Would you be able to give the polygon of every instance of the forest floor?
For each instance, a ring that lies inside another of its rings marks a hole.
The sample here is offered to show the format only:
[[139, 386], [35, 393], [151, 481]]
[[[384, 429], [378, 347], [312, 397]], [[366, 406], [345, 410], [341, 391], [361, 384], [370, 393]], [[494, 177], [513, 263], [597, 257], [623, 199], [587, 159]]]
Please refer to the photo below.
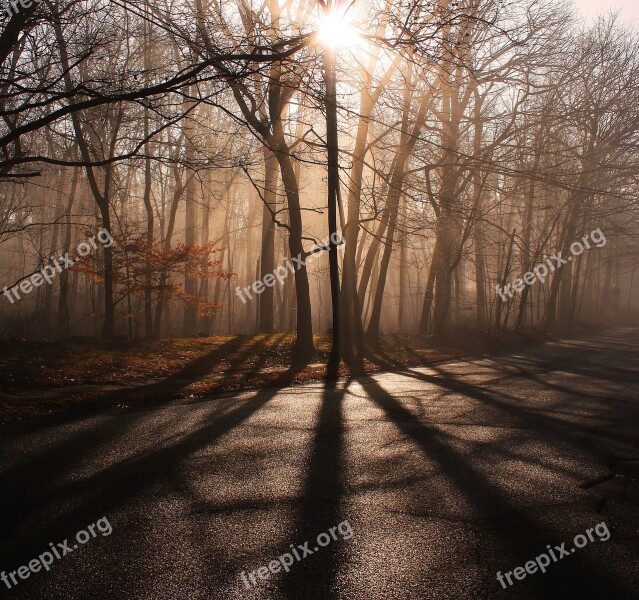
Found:
[[[326, 378], [330, 339], [326, 334], [315, 336], [316, 356], [309, 364], [293, 369], [290, 364], [291, 348], [295, 337], [290, 334], [247, 335], [108, 342], [89, 338], [52, 342], [0, 341], [0, 424], [77, 412], [132, 408], [175, 401], [190, 402], [215, 394], [246, 389], [297, 384]], [[395, 335], [383, 336], [379, 345], [356, 371], [341, 363], [337, 375], [360, 374], [422, 366], [464, 356], [503, 351], [549, 340], [549, 334], [532, 331], [483, 336], [465, 329], [450, 335], [445, 343], [435, 344], [432, 339]]]

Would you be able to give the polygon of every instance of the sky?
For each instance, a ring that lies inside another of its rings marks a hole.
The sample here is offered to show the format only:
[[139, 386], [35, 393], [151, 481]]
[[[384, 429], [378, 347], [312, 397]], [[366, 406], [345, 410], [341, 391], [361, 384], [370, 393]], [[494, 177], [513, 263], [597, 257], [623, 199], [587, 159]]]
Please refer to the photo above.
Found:
[[599, 14], [604, 13], [610, 10], [621, 10], [621, 18], [627, 21], [634, 21], [635, 24], [639, 25], [639, 0], [573, 0], [582, 11], [585, 17], [589, 19], [596, 18]]

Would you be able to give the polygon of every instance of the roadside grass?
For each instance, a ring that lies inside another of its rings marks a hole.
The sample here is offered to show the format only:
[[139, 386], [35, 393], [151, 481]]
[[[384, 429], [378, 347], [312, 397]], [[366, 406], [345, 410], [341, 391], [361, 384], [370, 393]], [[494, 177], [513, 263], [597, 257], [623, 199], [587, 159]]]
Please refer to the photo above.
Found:
[[[6, 423], [72, 412], [137, 407], [152, 403], [176, 401], [189, 402], [224, 392], [278, 385], [289, 370], [294, 335], [290, 334], [222, 336], [109, 342], [95, 339], [84, 339], [50, 342], [0, 341], [0, 422]], [[444, 342], [435, 343], [432, 339], [398, 335], [383, 336], [377, 349], [371, 351], [356, 372], [341, 362], [337, 375], [365, 373], [429, 365], [441, 361], [473, 354], [498, 351], [548, 340], [549, 336], [542, 332], [530, 331], [497, 335], [479, 334], [471, 330], [453, 331]], [[325, 379], [330, 348], [330, 335], [315, 335], [316, 356], [310, 363], [293, 373], [286, 383], [299, 383]]]

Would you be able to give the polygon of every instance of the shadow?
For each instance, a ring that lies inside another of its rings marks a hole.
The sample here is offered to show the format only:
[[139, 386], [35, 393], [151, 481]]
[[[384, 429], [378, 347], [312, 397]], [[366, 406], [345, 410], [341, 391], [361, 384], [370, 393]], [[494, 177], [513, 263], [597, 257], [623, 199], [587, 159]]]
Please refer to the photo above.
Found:
[[[17, 461], [14, 466], [0, 472], [0, 489], [16, 488], [25, 490], [24, 499], [19, 493], [8, 496], [7, 500], [15, 499], [17, 505], [2, 507], [10, 513], [27, 513], [38, 505], [40, 500], [37, 495], [27, 492], [34, 483], [24, 479], [26, 473], [41, 473], [37, 481], [40, 493], [46, 496], [52, 494], [49, 485], [73, 471], [93, 449], [105, 447], [133, 431], [137, 423], [146, 417], [146, 413], [137, 414], [133, 413], [123, 426], [114, 430], [104, 426], [99, 417], [92, 417], [97, 421], [92, 425], [86, 426], [87, 416], [81, 417], [74, 415], [56, 419], [56, 423], [64, 423], [60, 428], [59, 441]], [[244, 347], [242, 338], [233, 338], [211, 352], [188, 364], [177, 373], [161, 381], [136, 388], [135, 394], [151, 395], [152, 405], [136, 406], [137, 409], [157, 408], [172, 401], [178, 392], [209, 373], [212, 367]], [[223, 373], [228, 374], [247, 356], [254, 352], [254, 345], [237, 354]], [[217, 412], [223, 413], [225, 404], [220, 402], [219, 406], [211, 407], [211, 417]], [[290, 373], [296, 374], [298, 370], [290, 370], [281, 377], [283, 382], [288, 381]], [[113, 400], [108, 393], [103, 395], [104, 399]], [[72, 432], [64, 431], [68, 427]]]
[[[42, 540], [62, 540], [85, 525], [104, 515], [109, 515], [155, 491], [170, 484], [178, 475], [181, 464], [192, 454], [215, 443], [256, 413], [277, 394], [279, 388], [290, 385], [302, 367], [291, 368], [277, 379], [277, 387], [256, 391], [249, 399], [240, 401], [233, 398], [204, 402], [190, 411], [191, 420], [184, 423], [180, 431], [172, 411], [160, 409], [139, 414], [118, 415], [98, 419], [89, 427], [81, 428], [76, 435], [66, 436], [52, 449], [44, 446], [26, 461], [21, 461], [0, 476], [0, 526], [4, 539], [12, 539], [12, 546], [3, 545], [0, 549], [0, 565], [20, 565], [42, 552]], [[114, 440], [119, 440], [122, 445], [126, 436], [134, 436], [127, 457], [116, 461], [110, 460], [111, 452], [95, 455], [112, 446], [121, 453]], [[89, 458], [101, 465], [94, 472], [84, 473], [82, 466]], [[134, 431], [136, 420], [150, 419], [146, 430]]]
[[[141, 397], [146, 398], [151, 398], [153, 404], [161, 404], [177, 399], [186, 388], [214, 372], [214, 368], [221, 362], [226, 361], [229, 365], [220, 373], [222, 376], [221, 385], [232, 377], [246, 361], [250, 357], [254, 355], [260, 356], [260, 362], [246, 372], [247, 378], [255, 374], [268, 356], [264, 351], [268, 344], [275, 336], [269, 335], [262, 338], [257, 337], [247, 344], [245, 339], [240, 337], [228, 341], [218, 348], [187, 364], [177, 372], [159, 381], [127, 390], [118, 393], [118, 401], [125, 403]], [[114, 394], [110, 392], [97, 398], [97, 403]], [[282, 342], [283, 336], [279, 336], [278, 345]]]
[[[60, 541], [102, 516], [127, 510], [128, 518], [174, 523], [163, 516], [143, 515], [145, 505], [162, 506], [159, 500], [187, 489], [182, 466], [191, 455], [213, 446], [265, 407], [282, 387], [290, 385], [306, 364], [296, 364], [278, 378], [273, 387], [243, 394], [241, 398], [221, 397], [195, 405], [182, 412], [180, 407], [159, 407], [155, 410], [98, 417], [60, 427], [26, 457], [7, 456], [13, 465], [0, 473], [0, 525], [5, 541], [0, 552], [1, 566], [15, 568], [41, 553], [43, 540]], [[485, 539], [493, 535], [497, 545], [485, 551], [505, 562], [498, 565], [505, 571], [524, 564], [542, 552], [548, 543], [569, 541], [568, 535], [557, 540], [558, 532], [525, 507], [515, 505], [506, 485], [497, 485], [484, 466], [480, 467], [455, 435], [445, 432], [441, 422], [427, 423], [428, 411], [418, 412], [428, 401], [422, 390], [411, 403], [386, 390], [373, 376], [357, 377], [366, 394], [360, 396], [381, 410], [388, 427], [394, 427], [429, 461], [434, 463], [453, 491], [448, 499], [462, 498], [472, 517], [471, 532]], [[313, 554], [293, 564], [289, 573], [283, 574], [279, 591], [288, 599], [330, 600], [345, 597], [338, 587], [349, 558], [349, 544], [339, 539], [315, 551], [317, 536], [347, 519], [353, 526], [355, 540], [367, 531], [358, 531], [357, 516], [345, 511], [347, 451], [344, 400], [353, 380], [352, 374], [345, 380], [327, 376], [318, 406], [301, 499], [290, 506], [295, 512], [288, 542], [295, 547], [308, 541]], [[509, 418], [507, 427], [596, 436], [599, 429], [561, 418], [556, 411], [546, 415], [523, 403], [508, 388], [505, 392], [477, 386], [466, 380], [473, 367], [455, 373], [445, 364], [430, 366], [430, 373], [394, 368], [401, 375], [427, 385], [441, 398], [460, 394]], [[585, 549], [543, 576], [537, 575], [502, 592], [486, 556], [476, 559], [496, 587], [489, 597], [561, 598], [630, 598], [625, 581], [613, 578]], [[526, 384], [547, 385], [542, 376], [558, 366], [550, 356], [562, 357], [564, 370], [570, 369], [570, 361], [589, 352], [587, 346], [566, 358], [564, 348], [522, 357], [503, 357], [487, 366], [500, 376], [525, 388]], [[217, 349], [167, 380], [175, 393], [204, 375], [222, 354], [229, 362], [223, 373], [229, 375], [267, 341], [262, 339], [235, 355]], [[107, 575], [122, 579], [131, 590], [139, 590], [141, 578], [135, 568], [122, 569], [122, 564], [132, 557], [115, 554]], [[234, 549], [209, 543], [202, 552], [213, 565], [223, 564]], [[526, 461], [527, 457], [477, 443], [471, 442], [495, 459]], [[257, 510], [274, 506], [263, 499], [227, 507], [231, 510]], [[142, 526], [118, 533], [123, 541], [113, 551], [126, 549], [130, 536], [141, 536]], [[415, 489], [404, 483], [394, 492], [399, 504]], [[541, 456], [531, 456], [525, 467], [548, 469]], [[542, 438], [552, 452], [566, 451], [555, 440]], [[268, 358], [262, 351], [251, 370], [257, 372]], [[137, 546], [152, 549], [155, 542], [137, 539]], [[423, 492], [429, 476], [414, 479]], [[455, 598], [464, 598], [465, 590], [454, 590]], [[565, 409], [568, 400], [562, 396], [558, 404]], [[111, 597], [106, 589], [94, 598]], [[575, 373], [585, 370], [582, 363], [575, 365]], [[12, 445], [4, 440], [2, 448], [9, 452]], [[227, 509], [223, 502], [213, 508], [217, 511]], [[292, 551], [288, 544], [276, 554]], [[425, 505], [423, 517], [434, 507]], [[400, 458], [408, 464], [411, 454]], [[165, 507], [170, 514], [174, 505]]]
[[[346, 545], [335, 530], [336, 540], [332, 539], [325, 547], [320, 547], [316, 539], [323, 532], [328, 533], [331, 527], [336, 527], [342, 520], [348, 520], [349, 515], [343, 514], [341, 503], [345, 488], [343, 466], [345, 462], [343, 400], [350, 384], [350, 378], [340, 383], [334, 376], [326, 380], [317, 418], [315, 435], [309, 457], [308, 472], [304, 485], [303, 496], [290, 542], [296, 547], [306, 542], [313, 554], [304, 558], [302, 551], [298, 550], [301, 560], [296, 561], [284, 578], [283, 589], [286, 598], [291, 600], [308, 599], [329, 600], [337, 597], [336, 581], [340, 566], [345, 562]], [[290, 546], [282, 549], [282, 553], [292, 551]]]
[[[442, 474], [466, 501], [472, 512], [471, 520], [480, 524], [481, 528], [496, 534], [499, 540], [499, 548], [491, 547], [491, 554], [497, 552], [507, 557], [508, 563], [503, 565], [505, 571], [524, 564], [542, 552], [548, 543], [566, 541], [571, 538], [556, 539], [556, 533], [548, 530], [548, 526], [540, 520], [535, 520], [525, 508], [513, 506], [512, 501], [500, 486], [492, 484], [480, 470], [473, 466], [468, 456], [454, 446], [449, 435], [417, 418], [371, 377], [359, 381], [375, 404], [383, 410], [385, 416], [401, 431], [403, 435], [419, 448], [425, 457], [437, 463]], [[542, 579], [529, 578], [524, 582], [516, 584], [520, 590], [533, 591], [533, 595], [524, 597], [548, 598], [549, 588], [556, 594], [555, 587], [561, 585], [563, 589], [571, 586], [588, 589], [588, 594], [564, 595], [560, 597], [598, 598], [631, 598], [622, 581], [615, 579], [591, 559], [585, 551], [561, 565], [561, 569], [549, 570]], [[454, 387], [458, 393], [463, 387], [465, 395], [484, 401], [488, 396], [469, 385], [457, 384], [453, 386], [448, 382], [437, 380], [417, 374], [417, 378], [444, 387]], [[496, 584], [494, 597], [499, 597], [500, 587]]]

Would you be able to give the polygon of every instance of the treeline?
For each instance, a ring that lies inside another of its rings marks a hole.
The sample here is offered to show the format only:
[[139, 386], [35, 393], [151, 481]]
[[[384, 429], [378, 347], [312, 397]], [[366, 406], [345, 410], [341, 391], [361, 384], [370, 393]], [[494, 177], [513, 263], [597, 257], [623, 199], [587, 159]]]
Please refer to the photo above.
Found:
[[[538, 0], [412, 0], [357, 0], [341, 18], [338, 36], [321, 30], [324, 5], [313, 0], [228, 3], [221, 1], [42, 2], [4, 19], [0, 39], [0, 178], [0, 284], [12, 289], [101, 230], [109, 231], [114, 245], [100, 247], [14, 303], [0, 295], [0, 337], [153, 336], [295, 331], [300, 356], [313, 350], [313, 333], [332, 330], [336, 318], [346, 347], [360, 349], [383, 333], [446, 335], [452, 328], [471, 327], [484, 331], [526, 327], [568, 329], [583, 321], [620, 321], [636, 317], [637, 203], [639, 108], [639, 37], [607, 16], [589, 28], [579, 21], [572, 4]], [[331, 234], [331, 209], [345, 243], [338, 249], [332, 245], [278, 282], [264, 278]], [[560, 252], [566, 261], [542, 278], [517, 281]], [[573, 244], [598, 229], [606, 240], [576, 253]], [[235, 291], [265, 280], [247, 303]]]

